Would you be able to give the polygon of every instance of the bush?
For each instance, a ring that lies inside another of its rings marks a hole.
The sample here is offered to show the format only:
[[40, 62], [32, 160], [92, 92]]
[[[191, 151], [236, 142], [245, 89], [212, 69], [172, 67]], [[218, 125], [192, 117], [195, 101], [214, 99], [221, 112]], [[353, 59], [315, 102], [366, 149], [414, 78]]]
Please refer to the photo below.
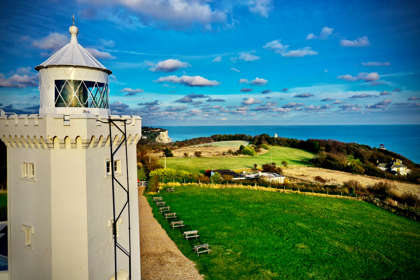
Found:
[[172, 152], [169, 148], [166, 147], [163, 151], [164, 155], [167, 157], [173, 157], [173, 153]]
[[286, 166], [287, 168], [288, 164], [287, 162], [283, 160], [281, 163], [285, 168]]
[[223, 182], [223, 178], [220, 173], [216, 172], [214, 172], [212, 176], [210, 178], [211, 182], [214, 184], [222, 183]]
[[181, 170], [177, 170], [169, 168], [165, 168], [167, 169], [157, 169], [153, 171], [150, 173], [150, 177], [157, 176], [160, 182], [168, 183], [166, 182], [180, 182], [178, 183], [194, 182], [197, 180], [193, 174], [189, 172]]
[[398, 201], [405, 204], [409, 206], [416, 206], [420, 205], [420, 203], [419, 198], [415, 195], [414, 194], [405, 192], [406, 193], [403, 193], [399, 199], [396, 200]]
[[203, 174], [200, 174], [198, 177], [198, 181], [201, 183], [210, 183], [210, 178], [207, 176]]
[[378, 199], [384, 200], [389, 196], [391, 195], [390, 190], [392, 186], [389, 183], [385, 182], [379, 182], [371, 186], [370, 185], [367, 189], [368, 192], [375, 197], [380, 198]]
[[256, 152], [254, 148], [255, 147], [249, 146], [251, 145], [245, 146], [241, 145], [238, 151], [238, 153], [246, 155], [254, 156], [256, 153]]
[[202, 156], [202, 152], [200, 151], [195, 151], [194, 154], [196, 157], [201, 157]]
[[266, 163], [268, 164], [264, 164], [263, 163], [262, 168], [264, 172], [269, 172], [273, 173], [282, 174], [282, 170], [279, 166], [278, 168], [275, 163]]
[[184, 158], [188, 158], [189, 156], [189, 154], [185, 152], [184, 153]]
[[365, 195], [366, 193], [366, 191], [358, 181], [352, 180], [350, 180], [343, 183], [343, 188], [347, 188], [349, 190], [349, 194], [350, 193], [361, 195]]
[[159, 178], [157, 176], [153, 176], [149, 179], [146, 191], [149, 192], [158, 192], [159, 188]]
[[315, 178], [314, 176], [315, 181], [320, 182], [318, 183], [324, 184], [328, 181], [326, 180], [320, 176], [316, 176]]
[[260, 146], [262, 149], [269, 150], [269, 146], [266, 144], [261, 144]]

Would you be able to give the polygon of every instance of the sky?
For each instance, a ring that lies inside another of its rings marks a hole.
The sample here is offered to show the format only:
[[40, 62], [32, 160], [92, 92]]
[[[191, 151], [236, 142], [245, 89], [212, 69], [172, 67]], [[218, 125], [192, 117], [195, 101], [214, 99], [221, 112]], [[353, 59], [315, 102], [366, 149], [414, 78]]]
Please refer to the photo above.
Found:
[[111, 109], [114, 114], [134, 114], [142, 116], [144, 125], [302, 125], [369, 124], [420, 124], [420, 5], [414, 1], [349, 1], [201, 0], [43, 0], [17, 1], [0, 2], [0, 108], [7, 112], [24, 113], [37, 113], [39, 105], [38, 74], [34, 68], [68, 42], [70, 37], [68, 31], [74, 13], [79, 30], [78, 41], [113, 72], [110, 78], [110, 97]]

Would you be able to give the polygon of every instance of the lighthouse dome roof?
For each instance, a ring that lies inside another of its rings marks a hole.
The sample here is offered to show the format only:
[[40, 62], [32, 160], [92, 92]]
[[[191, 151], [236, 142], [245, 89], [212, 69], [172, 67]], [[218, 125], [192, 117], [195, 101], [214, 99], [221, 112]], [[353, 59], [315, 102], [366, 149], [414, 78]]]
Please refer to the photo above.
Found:
[[80, 45], [77, 40], [78, 28], [74, 24], [68, 29], [71, 35], [71, 39], [69, 43], [64, 46], [56, 52], [50, 57], [42, 63], [34, 68], [37, 70], [55, 66], [63, 66], [82, 67], [101, 70], [109, 74], [113, 73], [102, 64], [87, 50]]

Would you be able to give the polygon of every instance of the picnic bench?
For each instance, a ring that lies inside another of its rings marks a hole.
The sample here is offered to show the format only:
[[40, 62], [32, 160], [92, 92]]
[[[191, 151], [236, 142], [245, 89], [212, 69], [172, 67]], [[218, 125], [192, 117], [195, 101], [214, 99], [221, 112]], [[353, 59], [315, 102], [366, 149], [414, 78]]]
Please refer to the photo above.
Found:
[[170, 223], [170, 224], [173, 229], [177, 228], [181, 228], [185, 226], [184, 221], [180, 220], [178, 221], [174, 221]]
[[193, 249], [198, 256], [203, 253], [208, 253], [210, 252], [209, 245], [207, 244], [199, 244], [201, 245], [197, 245], [193, 247]]
[[167, 220], [172, 219], [173, 219], [177, 218], [177, 216], [175, 212], [171, 212], [173, 213], [165, 213], [164, 216]]
[[165, 207], [160, 207], [159, 210], [160, 213], [165, 213], [170, 211], [170, 207], [168, 206], [163, 206]]
[[156, 206], [164, 206], [167, 204], [163, 201], [157, 201], [156, 204]]
[[155, 202], [158, 201], [163, 201], [163, 198], [159, 196], [157, 197], [153, 197], [153, 199]]
[[193, 238], [198, 239], [199, 237], [198, 230], [192, 230], [190, 231], [185, 231], [183, 234], [184, 238], [188, 240]]

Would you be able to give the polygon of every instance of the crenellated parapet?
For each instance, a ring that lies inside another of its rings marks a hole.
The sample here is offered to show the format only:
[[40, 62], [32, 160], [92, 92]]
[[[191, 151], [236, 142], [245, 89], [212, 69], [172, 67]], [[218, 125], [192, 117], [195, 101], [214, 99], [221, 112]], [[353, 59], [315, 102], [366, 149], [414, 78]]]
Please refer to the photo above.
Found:
[[[91, 116], [92, 117], [78, 117], [66, 115], [61, 115], [53, 117], [33, 114], [34, 115], [18, 115], [0, 116], [0, 138], [9, 148], [48, 149], [79, 149], [98, 148], [110, 145], [111, 141], [113, 145], [117, 145], [124, 140], [122, 134], [117, 128], [112, 127], [112, 140], [109, 136], [109, 126], [107, 118]], [[127, 145], [132, 145], [137, 143], [141, 137], [141, 120], [140, 116], [115, 115], [111, 115], [112, 120], [126, 120]]]

